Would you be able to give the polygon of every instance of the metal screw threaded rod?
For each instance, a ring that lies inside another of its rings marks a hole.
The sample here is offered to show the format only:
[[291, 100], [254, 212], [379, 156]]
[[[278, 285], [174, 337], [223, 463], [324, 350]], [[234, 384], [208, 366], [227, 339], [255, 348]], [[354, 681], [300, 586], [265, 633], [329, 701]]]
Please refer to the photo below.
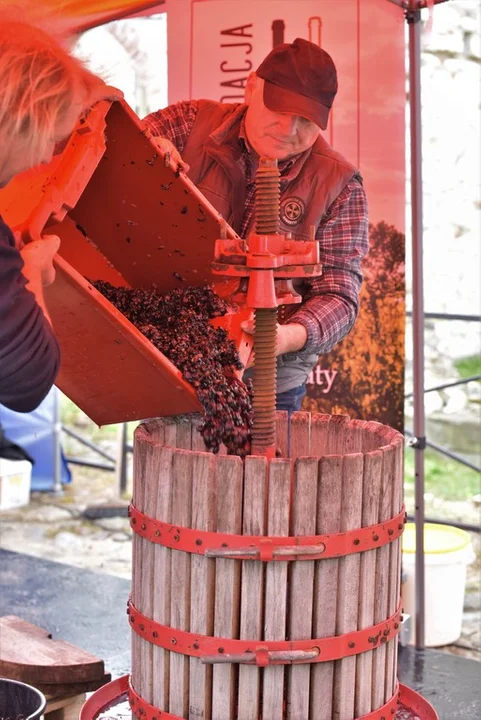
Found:
[[[277, 307], [272, 308], [256, 308], [254, 314], [254, 331], [253, 412], [252, 455], [275, 456], [276, 438], [276, 396], [277, 374], [276, 348], [277, 340]], [[277, 234], [279, 230], [280, 176], [276, 160], [261, 157], [256, 175], [256, 196], [255, 209], [257, 234]]]
[[277, 366], [275, 350], [276, 346], [277, 324], [277, 308], [255, 309], [254, 318], [255, 327], [254, 336], [254, 351], [255, 355], [253, 377], [253, 418], [252, 455], [266, 454], [271, 448], [275, 453], [276, 437], [276, 400]]
[[256, 233], [260, 235], [267, 234], [278, 234], [279, 230], [280, 196], [280, 174], [277, 165], [277, 161], [266, 157], [260, 157], [259, 164], [256, 174], [256, 190], [255, 203]]

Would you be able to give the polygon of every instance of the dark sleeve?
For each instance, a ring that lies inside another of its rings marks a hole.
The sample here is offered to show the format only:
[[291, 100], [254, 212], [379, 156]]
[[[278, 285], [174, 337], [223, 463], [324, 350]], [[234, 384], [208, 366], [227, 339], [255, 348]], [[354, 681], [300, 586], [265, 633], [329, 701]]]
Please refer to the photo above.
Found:
[[27, 280], [22, 273], [23, 261], [19, 252], [16, 248], [12, 233], [0, 218], [0, 403], [17, 412], [29, 412], [35, 409], [45, 397], [52, 386], [58, 372], [60, 360], [60, 350], [50, 325], [32, 293], [27, 288]]

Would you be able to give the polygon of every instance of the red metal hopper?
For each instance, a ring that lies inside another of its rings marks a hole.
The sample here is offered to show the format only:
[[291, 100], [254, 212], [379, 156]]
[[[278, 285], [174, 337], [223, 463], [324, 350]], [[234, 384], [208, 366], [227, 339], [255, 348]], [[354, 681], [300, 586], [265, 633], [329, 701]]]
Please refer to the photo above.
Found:
[[39, 238], [43, 234], [58, 234], [62, 240], [57, 263], [57, 280], [46, 292], [47, 303], [62, 350], [62, 365], [57, 385], [99, 425], [158, 416], [198, 411], [200, 407], [193, 388], [183, 380], [180, 371], [104, 298], [88, 281], [105, 280], [116, 286], [148, 288], [155, 284], [162, 294], [176, 287], [201, 286], [214, 282], [210, 267], [214, 256], [214, 246], [222, 227], [224, 236], [232, 238], [237, 236], [188, 178], [166, 157], [161, 156], [136, 116], [125, 102], [97, 103], [86, 119], [78, 124], [64, 151], [47, 166], [25, 173], [0, 192], [0, 211], [6, 222], [26, 240]]

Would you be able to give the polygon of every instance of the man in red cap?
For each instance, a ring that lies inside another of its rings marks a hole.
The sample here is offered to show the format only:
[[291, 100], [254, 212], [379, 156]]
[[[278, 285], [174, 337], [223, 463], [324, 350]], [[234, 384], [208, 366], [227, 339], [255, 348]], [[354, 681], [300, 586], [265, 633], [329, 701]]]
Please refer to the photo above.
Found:
[[260, 156], [278, 159], [281, 178], [280, 232], [290, 232], [295, 239], [309, 240], [311, 226], [315, 225], [323, 272], [322, 277], [305, 280], [301, 289], [304, 301], [277, 329], [277, 407], [291, 412], [300, 408], [308, 375], [322, 353], [326, 353], [350, 331], [357, 317], [361, 282], [360, 260], [368, 250], [367, 203], [360, 176], [356, 168], [328, 145], [321, 133], [327, 127], [329, 115], [337, 90], [337, 73], [333, 60], [327, 52], [307, 40], [300, 39], [275, 47], [247, 80], [244, 104], [229, 104], [203, 100], [181, 102], [149, 115], [144, 121], [162, 152], [169, 152], [208, 199], [240, 236], [246, 237], [254, 226], [255, 175]]

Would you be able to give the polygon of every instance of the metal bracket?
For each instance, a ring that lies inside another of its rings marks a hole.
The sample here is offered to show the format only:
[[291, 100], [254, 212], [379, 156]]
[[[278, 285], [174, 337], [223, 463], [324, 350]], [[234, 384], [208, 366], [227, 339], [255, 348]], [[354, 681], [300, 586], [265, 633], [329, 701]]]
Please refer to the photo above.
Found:
[[407, 646], [409, 642], [411, 636], [412, 626], [412, 616], [408, 614], [403, 613], [401, 617], [401, 630], [399, 634], [399, 644], [403, 647]]
[[421, 20], [421, 11], [419, 10], [411, 10], [409, 9], [405, 11], [405, 18], [407, 23], [410, 24], [415, 24], [420, 22]]
[[212, 558], [229, 558], [250, 557], [262, 560], [267, 561], [283, 557], [287, 559], [293, 556], [317, 556], [324, 552], [326, 545], [321, 542], [316, 545], [299, 545], [294, 547], [291, 545], [273, 547], [268, 537], [261, 541], [260, 547], [254, 547], [228, 548], [224, 547], [214, 548], [210, 548], [205, 551], [205, 556]]
[[200, 659], [203, 664], [218, 664], [227, 663], [256, 665], [259, 667], [266, 667], [271, 664], [294, 664], [311, 661], [318, 657], [320, 652], [319, 648], [314, 647], [310, 650], [269, 651], [265, 645], [259, 645], [253, 651], [242, 654], [224, 654], [206, 655]]
[[408, 440], [407, 445], [412, 448], [418, 450], [425, 450], [427, 446], [427, 442], [426, 437], [412, 437], [412, 438]]

